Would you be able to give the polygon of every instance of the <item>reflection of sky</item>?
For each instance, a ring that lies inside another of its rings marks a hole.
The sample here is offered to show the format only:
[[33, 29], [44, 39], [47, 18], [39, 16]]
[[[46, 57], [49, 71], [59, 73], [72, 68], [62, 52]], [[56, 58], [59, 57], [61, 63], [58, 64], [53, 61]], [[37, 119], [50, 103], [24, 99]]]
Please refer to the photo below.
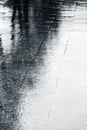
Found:
[[12, 13], [11, 9], [7, 8], [8, 7], [3, 7], [3, 5], [0, 5], [0, 32], [2, 40], [2, 43], [3, 51], [5, 54], [9, 54], [11, 49], [11, 17]]

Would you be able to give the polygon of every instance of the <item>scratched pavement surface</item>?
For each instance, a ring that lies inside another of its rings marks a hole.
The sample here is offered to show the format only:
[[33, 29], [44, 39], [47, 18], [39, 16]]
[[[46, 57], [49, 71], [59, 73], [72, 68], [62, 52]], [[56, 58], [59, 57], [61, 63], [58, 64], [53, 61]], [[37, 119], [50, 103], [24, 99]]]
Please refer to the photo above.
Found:
[[87, 1], [85, 0], [16, 0], [0, 0], [0, 130], [87, 130]]

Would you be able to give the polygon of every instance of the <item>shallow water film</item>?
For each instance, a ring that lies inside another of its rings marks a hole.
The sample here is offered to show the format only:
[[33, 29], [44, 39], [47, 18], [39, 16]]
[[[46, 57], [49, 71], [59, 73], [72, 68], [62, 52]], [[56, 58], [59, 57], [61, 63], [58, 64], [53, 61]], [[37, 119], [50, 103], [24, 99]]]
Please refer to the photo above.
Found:
[[0, 0], [0, 130], [87, 130], [87, 1], [85, 0], [16, 0]]

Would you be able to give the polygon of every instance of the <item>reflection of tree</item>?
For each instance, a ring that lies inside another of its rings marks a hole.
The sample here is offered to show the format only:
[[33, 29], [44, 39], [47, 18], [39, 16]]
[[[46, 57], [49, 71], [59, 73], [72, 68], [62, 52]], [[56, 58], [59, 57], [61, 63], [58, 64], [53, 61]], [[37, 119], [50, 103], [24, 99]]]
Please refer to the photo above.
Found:
[[13, 120], [11, 116], [13, 115], [11, 115], [12, 113], [12, 109], [11, 111], [12, 108], [10, 102], [10, 98], [9, 97], [11, 93], [11, 90], [9, 85], [8, 84], [9, 81], [8, 80], [7, 67], [5, 61], [1, 64], [2, 81], [2, 85], [4, 96], [5, 104], [4, 102], [2, 107], [4, 108], [1, 110], [1, 118], [2, 124], [0, 124], [0, 126], [1, 130], [10, 129], [11, 129], [11, 128], [13, 124], [11, 122], [11, 118]]
[[[60, 9], [57, 7], [60, 6], [57, 0], [53, 1], [54, 0], [46, 0], [48, 1], [42, 0], [40, 4], [41, 4], [40, 7], [38, 14], [39, 14], [37, 18], [36, 25], [37, 23], [37, 30], [39, 33], [43, 33], [43, 34], [47, 32], [50, 27], [50, 30], [52, 30], [56, 31], [57, 28], [59, 23], [58, 24], [58, 20], [60, 16]], [[36, 9], [34, 13], [36, 14]]]
[[23, 13], [24, 21], [27, 22], [28, 22], [29, 10], [29, 0], [23, 0]]
[[[22, 34], [24, 38], [21, 40], [20, 45], [17, 46], [15, 53], [15, 57], [18, 57], [15, 59], [20, 59], [21, 62], [22, 58], [24, 60], [26, 60], [25, 56], [26, 57], [32, 60], [33, 55], [35, 54], [38, 49], [39, 45], [40, 44], [42, 39], [43, 39], [44, 35], [48, 35], [48, 31], [55, 32], [56, 32], [59, 24], [60, 10], [60, 6], [58, 1], [56, 0], [55, 1], [51, 0], [46, 0], [48, 1], [42, 0], [38, 2], [37, 1], [25, 0], [16, 0], [18, 1], [13, 0], [13, 7], [12, 24], [12, 38], [14, 42], [15, 37], [17, 37], [17, 36]], [[18, 25], [17, 28], [15, 27], [18, 24], [20, 28], [20, 31], [17, 33], [16, 33], [18, 29]], [[17, 29], [15, 31], [15, 28]], [[13, 45], [14, 47], [14, 44]]]
[[[13, 0], [13, 11], [12, 22], [14, 21], [16, 17], [17, 17], [17, 18], [19, 22], [20, 27], [22, 27], [23, 31], [23, 33], [26, 29], [27, 28], [29, 28], [30, 23], [29, 18], [30, 20], [32, 16], [34, 20], [34, 22], [36, 25], [37, 31], [41, 33], [42, 31], [43, 33], [43, 34], [48, 31], [48, 29], [51, 25], [51, 28], [55, 29], [54, 30], [55, 32], [58, 25], [58, 19], [60, 16], [60, 10], [58, 6], [60, 6], [58, 1], [57, 0], [53, 1], [54, 0], [50, 0], [44, 1], [46, 0], [41, 0], [39, 3], [35, 1], [32, 2], [31, 0]], [[30, 7], [34, 8], [33, 9], [33, 13], [32, 11], [33, 14], [29, 14], [31, 13], [30, 11]], [[25, 26], [21, 26], [26, 24], [24, 23], [27, 22], [28, 26], [25, 28]], [[16, 14], [18, 11], [18, 16], [16, 16]]]
[[[12, 21], [12, 36], [13, 42], [12, 49], [15, 51], [12, 51], [10, 63], [8, 64], [5, 63], [7, 62], [3, 62], [1, 65], [2, 83], [2, 87], [5, 94], [5, 97], [6, 103], [3, 109], [4, 110], [4, 114], [2, 118], [4, 124], [2, 129], [5, 130], [13, 130], [12, 126], [16, 119], [16, 109], [18, 104], [20, 87], [22, 86], [18, 85], [22, 82], [23, 77], [29, 68], [29, 62], [26, 61], [30, 61], [35, 58], [34, 57], [39, 49], [38, 49], [40, 46], [44, 37], [44, 35], [47, 35], [47, 32], [50, 30], [55, 32], [58, 26], [58, 19], [60, 16], [60, 9], [58, 9], [58, 7], [57, 0], [53, 1], [54, 0], [41, 0], [39, 3], [35, 1], [27, 0], [12, 0], [12, 5], [13, 9], [12, 18], [11, 23]], [[14, 38], [18, 36], [21, 39], [19, 43], [17, 43], [17, 47], [15, 47], [16, 38]], [[29, 82], [31, 85], [33, 81], [31, 77], [30, 76], [31, 80]]]
[[19, 23], [21, 26], [22, 14], [21, 5], [21, 1], [19, 0], [14, 0], [12, 1], [13, 5], [13, 9], [12, 22], [13, 23], [16, 17], [17, 12], [18, 13], [18, 17]]
[[3, 54], [2, 42], [1, 36], [0, 38], [0, 56], [4, 55]]
[[[28, 21], [28, 16], [29, 12], [28, 7], [29, 9], [28, 4], [29, 6], [29, 0], [25, 0], [21, 1], [23, 0], [19, 0], [15, 1], [17, 0], [12, 0], [13, 13], [12, 14], [12, 21], [11, 19], [12, 23], [12, 35], [13, 45], [15, 45], [15, 41], [16, 43], [15, 39], [20, 39], [18, 38], [22, 36], [21, 35], [26, 33], [27, 35], [28, 33], [28, 27], [29, 29]], [[27, 24], [28, 26], [26, 26]]]
[[[28, 22], [28, 17], [29, 9], [28, 11], [29, 6], [28, 8], [29, 2], [29, 0], [22, 0], [24, 1], [18, 0], [13, 0], [12, 3], [13, 10], [12, 21], [13, 22], [15, 20], [16, 16], [18, 20], [20, 25], [22, 24], [22, 22]], [[18, 14], [17, 15], [17, 13], [18, 13]], [[24, 21], [22, 21], [22, 20], [23, 20]]]
[[[12, 67], [11, 65], [9, 66], [8, 65], [4, 60], [1, 65], [1, 69], [0, 67], [1, 70], [2, 80], [1, 84], [2, 82], [2, 87], [4, 95], [2, 102], [3, 106], [2, 104], [2, 109], [0, 108], [1, 121], [0, 126], [0, 130], [13, 130], [14, 128], [14, 123], [17, 123], [17, 111], [16, 113], [19, 97], [19, 88], [17, 86], [18, 81], [20, 78], [21, 77], [17, 77], [15, 72], [14, 69], [14, 68], [12, 69], [13, 73], [11, 73], [11, 68], [9, 67]], [[9, 71], [8, 69], [9, 68]]]

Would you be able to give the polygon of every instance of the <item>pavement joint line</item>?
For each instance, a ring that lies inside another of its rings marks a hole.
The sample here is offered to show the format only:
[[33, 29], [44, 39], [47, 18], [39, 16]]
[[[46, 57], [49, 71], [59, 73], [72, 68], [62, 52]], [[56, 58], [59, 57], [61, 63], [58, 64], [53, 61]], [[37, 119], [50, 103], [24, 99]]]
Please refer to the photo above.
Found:
[[31, 63], [29, 67], [26, 71], [24, 76], [21, 82], [18, 86], [20, 88], [24, 82], [27, 75], [31, 67], [37, 56], [38, 55], [41, 48], [43, 44], [46, 37], [47, 37], [47, 33], [48, 34], [53, 23], [49, 26], [49, 27], [47, 32], [43, 38], [43, 39], [39, 47], [37, 52], [34, 57], [31, 61]]
[[[31, 63], [29, 67], [26, 71], [24, 76], [21, 82], [18, 86], [19, 87], [21, 87], [24, 82], [25, 79], [31, 67], [37, 56], [38, 55], [41, 48], [44, 43], [45, 37], [46, 39], [48, 32], [49, 34], [50, 29], [54, 22], [54, 20], [49, 27], [47, 32], [43, 38], [43, 39], [39, 47], [37, 52], [34, 57], [31, 61]], [[55, 18], [54, 19], [55, 21]]]
[[[34, 57], [30, 62], [30, 66], [29, 67], [26, 71], [24, 76], [21, 82], [18, 86], [21, 87], [30, 69], [32, 65], [32, 64], [35, 60], [37, 56], [38, 55], [41, 48], [44, 42], [45, 38], [46, 38], [48, 33], [49, 33], [50, 29], [54, 22], [54, 20], [49, 27], [47, 32], [43, 38], [43, 39], [39, 47], [37, 52], [36, 53]], [[23, 34], [19, 37], [19, 41], [18, 42], [20, 43], [24, 37]], [[9, 58], [9, 55], [13, 54], [11, 53], [6, 56], [4, 61], [8, 60], [7, 59], [8, 56]], [[22, 35], [22, 39], [21, 37]], [[55, 18], [54, 19], [55, 21]], [[21, 38], [21, 39], [20, 40], [20, 38]]]
[[[58, 76], [56, 83], [56, 84], [55, 87], [56, 85], [53, 95], [54, 95], [58, 86], [59, 82], [59, 78], [61, 74], [61, 72], [64, 62], [64, 57], [61, 62], [59, 71], [57, 72], [59, 72], [57, 78]], [[48, 114], [47, 120], [45, 128], [46, 130], [48, 126], [48, 122], [51, 114], [52, 102], [51, 103], [50, 108]], [[66, 46], [68, 44], [68, 40], [67, 42]]]
[[51, 109], [52, 103], [50, 106], [50, 110], [49, 110], [47, 119], [45, 127], [45, 130], [46, 130], [48, 126], [48, 122], [51, 114]]
[[[41, 48], [44, 42], [45, 38], [46, 38], [48, 33], [49, 33], [50, 29], [54, 22], [54, 20], [49, 27], [47, 32], [43, 38], [43, 39], [39, 47], [37, 52], [32, 60], [30, 61], [31, 63], [29, 67], [26, 71], [22, 81], [21, 82], [18, 86], [19, 87], [21, 87], [29, 71], [32, 65], [32, 64], [35, 60], [37, 56], [38, 55]], [[54, 19], [55, 21], [55, 18]]]

